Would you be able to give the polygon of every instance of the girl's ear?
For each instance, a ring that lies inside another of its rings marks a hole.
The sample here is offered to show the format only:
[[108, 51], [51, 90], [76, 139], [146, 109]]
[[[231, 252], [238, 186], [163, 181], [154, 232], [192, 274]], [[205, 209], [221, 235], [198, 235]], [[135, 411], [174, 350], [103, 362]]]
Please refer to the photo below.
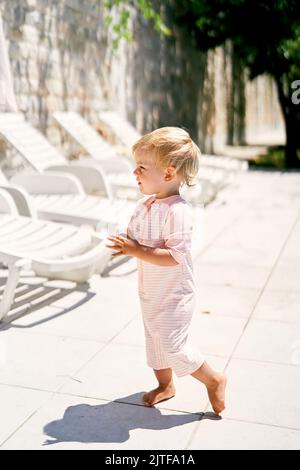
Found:
[[176, 173], [176, 171], [175, 167], [171, 166], [170, 166], [166, 168], [165, 173], [164, 179], [167, 181], [171, 181], [174, 177]]

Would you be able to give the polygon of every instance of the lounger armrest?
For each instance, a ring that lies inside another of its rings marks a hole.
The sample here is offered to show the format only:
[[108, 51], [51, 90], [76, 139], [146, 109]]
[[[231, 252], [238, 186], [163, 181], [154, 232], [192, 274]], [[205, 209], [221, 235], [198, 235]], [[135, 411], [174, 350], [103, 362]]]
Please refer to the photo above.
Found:
[[102, 169], [88, 165], [81, 164], [77, 164], [65, 165], [57, 165], [51, 166], [46, 169], [48, 173], [48, 171], [57, 171], [66, 173], [72, 175], [77, 178], [81, 183], [83, 187], [86, 192], [91, 193], [96, 192], [106, 197], [112, 197], [111, 192], [105, 180], [105, 178], [101, 170]]
[[18, 210], [13, 198], [11, 196], [5, 189], [5, 187], [0, 186], [0, 213], [12, 214], [13, 215], [18, 215]]
[[27, 190], [29, 194], [84, 194], [84, 190], [80, 182], [74, 175], [66, 175], [65, 173], [53, 172], [40, 173], [24, 172], [25, 173], [18, 174], [11, 178], [10, 182], [19, 186]]
[[0, 188], [6, 191], [12, 198], [13, 199], [19, 215], [29, 217], [36, 217], [36, 212], [33, 208], [30, 202], [30, 200], [27, 193], [23, 188], [15, 186], [10, 186], [0, 185]]
[[[140, 196], [140, 192], [135, 180], [133, 173], [133, 166], [124, 157], [114, 157], [97, 160], [93, 158], [87, 157], [84, 158], [84, 166], [91, 167], [101, 172], [104, 176], [104, 180], [107, 181], [108, 193], [112, 198], [128, 198], [128, 193], [130, 199], [135, 199]], [[82, 166], [81, 162], [72, 163], [72, 166]], [[125, 176], [127, 181], [120, 179], [119, 176]], [[112, 175], [117, 176], [116, 178], [111, 178]]]

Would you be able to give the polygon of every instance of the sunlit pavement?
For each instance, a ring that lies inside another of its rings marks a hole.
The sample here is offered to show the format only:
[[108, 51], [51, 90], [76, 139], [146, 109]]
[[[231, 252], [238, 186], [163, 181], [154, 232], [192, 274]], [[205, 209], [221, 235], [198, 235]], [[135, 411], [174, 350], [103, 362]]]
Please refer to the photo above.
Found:
[[202, 237], [194, 263], [198, 294], [198, 301], [191, 332], [193, 343], [202, 350], [211, 366], [219, 370], [226, 370], [228, 380], [226, 410], [218, 420], [211, 411], [204, 386], [191, 377], [175, 379], [177, 393], [175, 397], [152, 408], [142, 407], [142, 393], [155, 386], [153, 372], [146, 366], [142, 325], [137, 294], [137, 273], [133, 259], [111, 266], [103, 277], [94, 276], [89, 285], [77, 287], [71, 283], [55, 281], [48, 282], [24, 272], [18, 289], [24, 289], [23, 299], [14, 313], [28, 312], [0, 328], [0, 449], [295, 449], [300, 447], [300, 173], [250, 171], [241, 174], [204, 212]]

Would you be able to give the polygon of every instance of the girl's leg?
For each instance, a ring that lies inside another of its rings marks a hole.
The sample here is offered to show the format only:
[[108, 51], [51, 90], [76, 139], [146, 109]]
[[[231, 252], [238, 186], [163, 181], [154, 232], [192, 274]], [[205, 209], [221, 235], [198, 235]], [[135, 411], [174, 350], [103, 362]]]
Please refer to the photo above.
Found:
[[225, 408], [225, 389], [227, 380], [225, 375], [221, 373], [216, 372], [210, 367], [206, 361], [202, 365], [198, 370], [191, 374], [193, 377], [202, 382], [206, 386], [210, 402], [215, 413], [218, 414], [222, 412]]
[[152, 406], [157, 403], [171, 398], [175, 395], [175, 389], [172, 377], [172, 371], [171, 367], [166, 369], [154, 370], [157, 379], [159, 384], [157, 388], [143, 395], [143, 399], [145, 406]]

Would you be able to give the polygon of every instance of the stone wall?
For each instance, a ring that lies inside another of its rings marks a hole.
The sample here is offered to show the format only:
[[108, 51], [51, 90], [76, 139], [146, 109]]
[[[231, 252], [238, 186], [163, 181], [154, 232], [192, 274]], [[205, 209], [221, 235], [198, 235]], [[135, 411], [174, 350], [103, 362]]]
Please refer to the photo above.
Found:
[[[242, 143], [245, 138], [245, 123], [250, 134], [260, 128], [272, 130], [282, 126], [282, 120], [272, 82], [264, 77], [250, 85], [241, 74], [235, 74], [230, 50], [224, 47], [207, 54], [201, 54], [187, 47], [180, 31], [170, 38], [161, 37], [135, 13], [132, 25], [136, 40], [131, 44], [121, 44], [118, 54], [113, 54], [111, 46], [111, 35], [103, 22], [103, 0], [0, 0], [0, 9], [3, 19], [5, 34], [8, 41], [14, 87], [19, 108], [33, 124], [44, 132], [53, 144], [63, 149], [69, 155], [79, 151], [56, 126], [51, 114], [57, 110], [76, 110], [97, 127], [97, 113], [104, 109], [115, 109], [126, 116], [142, 133], [163, 125], [180, 125], [190, 130], [204, 152], [213, 152], [218, 145], [232, 140], [232, 143]], [[2, 156], [7, 154], [2, 146]], [[244, 111], [241, 116], [244, 101]]]

